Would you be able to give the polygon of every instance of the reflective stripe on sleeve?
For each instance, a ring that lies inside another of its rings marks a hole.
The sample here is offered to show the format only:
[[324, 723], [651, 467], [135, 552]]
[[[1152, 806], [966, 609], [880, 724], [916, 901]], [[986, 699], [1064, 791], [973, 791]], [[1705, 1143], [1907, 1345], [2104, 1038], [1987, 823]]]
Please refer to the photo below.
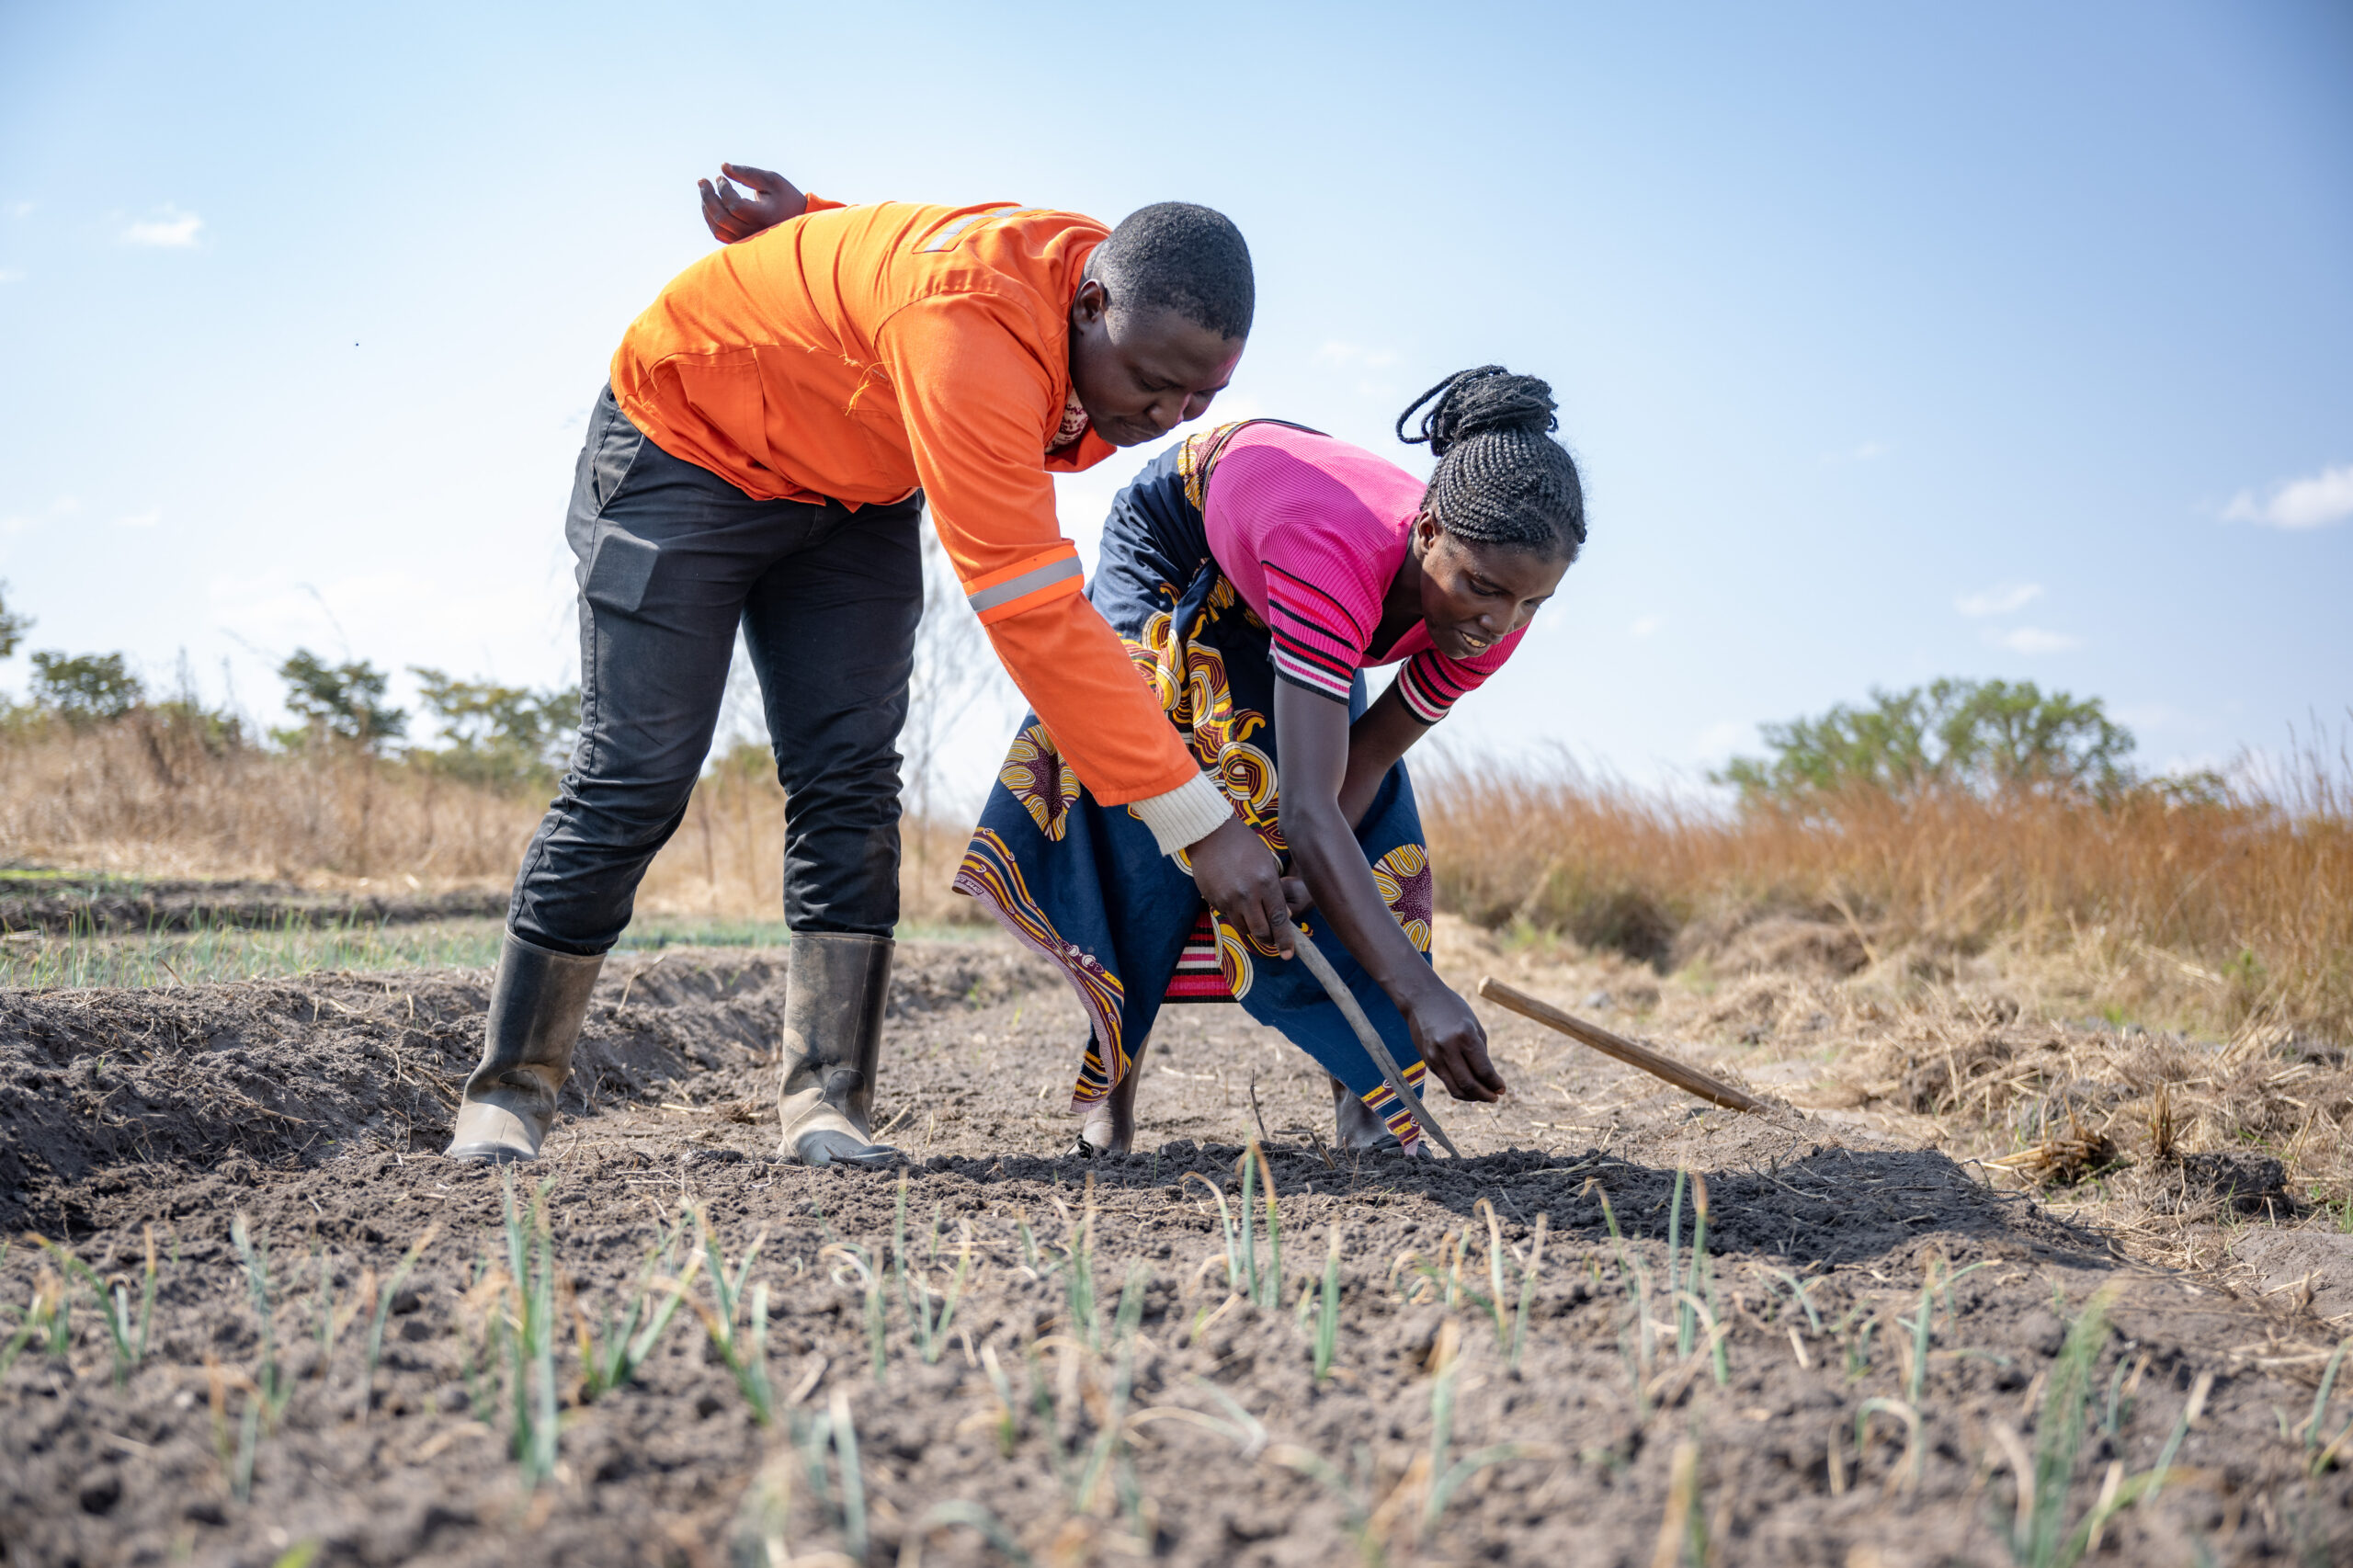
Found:
[[1084, 568], [1073, 547], [1065, 544], [1042, 558], [1034, 558], [967, 585], [967, 602], [984, 623], [1001, 619], [1050, 599], [1078, 592], [1083, 588]]

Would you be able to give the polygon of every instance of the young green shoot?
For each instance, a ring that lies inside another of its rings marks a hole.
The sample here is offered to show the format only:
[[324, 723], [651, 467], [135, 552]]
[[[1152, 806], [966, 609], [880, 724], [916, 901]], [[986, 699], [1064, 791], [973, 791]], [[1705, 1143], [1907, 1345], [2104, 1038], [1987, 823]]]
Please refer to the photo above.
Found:
[[2061, 1568], [2073, 1560], [2065, 1529], [2064, 1506], [2085, 1429], [2093, 1368], [2109, 1338], [2108, 1310], [2115, 1293], [2113, 1287], [2102, 1287], [2075, 1319], [2053, 1365], [2038, 1427], [2030, 1483], [2033, 1492], [2031, 1515], [2011, 1540], [2014, 1556], [2032, 1568]]
[[1242, 1266], [1246, 1283], [1245, 1299], [1255, 1304], [1261, 1300], [1261, 1281], [1256, 1252], [1256, 1233], [1253, 1209], [1258, 1164], [1253, 1157], [1257, 1148], [1255, 1139], [1245, 1149], [1241, 1161], [1241, 1182], [1239, 1206], [1242, 1211]]
[[1279, 1306], [1283, 1280], [1279, 1196], [1263, 1147], [1254, 1140], [1250, 1146], [1265, 1186], [1265, 1213], [1267, 1239], [1267, 1269], [1263, 1295], [1259, 1299], [1259, 1305], [1271, 1308]]
[[385, 1325], [393, 1305], [424, 1252], [438, 1233], [438, 1222], [427, 1224], [401, 1256], [391, 1277], [380, 1287], [373, 1308], [365, 1346], [364, 1365], [358, 1389], [358, 1414], [363, 1422], [373, 1404], [373, 1379], [381, 1359]]
[[1541, 1267], [1542, 1256], [1550, 1214], [1540, 1210], [1533, 1233], [1529, 1258], [1520, 1267], [1520, 1290], [1513, 1324], [1507, 1363], [1511, 1370], [1518, 1370], [1525, 1343], [1528, 1320]]
[[[1677, 1291], [1677, 1266], [1681, 1213], [1688, 1175], [1685, 1167], [1677, 1166], [1670, 1203], [1666, 1247], [1665, 1278], [1669, 1291]], [[1695, 1318], [1688, 1307], [1678, 1303], [1677, 1309], [1677, 1352], [1678, 1357], [1688, 1356], [1696, 1328]]]
[[2327, 1363], [2304, 1426], [2305, 1462], [2308, 1474], [2316, 1479], [2329, 1467], [2353, 1433], [2353, 1415], [2348, 1415], [2347, 1422], [2332, 1437], [2323, 1438], [2324, 1426], [2339, 1370], [2353, 1345], [2353, 1336], [2339, 1343]]
[[1339, 1267], [1342, 1244], [1342, 1230], [1334, 1224], [1327, 1231], [1327, 1255], [1322, 1279], [1321, 1297], [1314, 1343], [1313, 1377], [1318, 1385], [1326, 1380], [1332, 1370], [1337, 1336], [1339, 1313]]
[[1242, 1278], [1234, 1227], [1232, 1215], [1221, 1187], [1200, 1172], [1188, 1171], [1178, 1183], [1180, 1193], [1188, 1182], [1199, 1182], [1217, 1205], [1224, 1246], [1228, 1290], [1237, 1290]]
[[1504, 1259], [1506, 1249], [1501, 1233], [1500, 1220], [1491, 1201], [1483, 1198], [1474, 1206], [1474, 1213], [1482, 1214], [1485, 1221], [1488, 1233], [1488, 1268], [1491, 1290], [1484, 1303], [1492, 1316], [1499, 1346], [1508, 1349], [1510, 1335], [1506, 1307]]
[[258, 1320], [260, 1333], [258, 1370], [255, 1381], [267, 1427], [273, 1431], [293, 1392], [293, 1381], [278, 1365], [275, 1353], [273, 1288], [266, 1243], [257, 1243], [252, 1237], [245, 1215], [241, 1210], [233, 1215], [232, 1240], [244, 1268], [250, 1301]]
[[557, 1334], [552, 1241], [544, 1201], [551, 1180], [534, 1192], [528, 1223], [516, 1208], [511, 1165], [502, 1167], [501, 1179], [507, 1274], [506, 1369], [510, 1453], [517, 1460], [526, 1490], [532, 1490], [553, 1474], [558, 1452], [558, 1412], [553, 1355]]
[[684, 1239], [683, 1227], [663, 1230], [649, 1248], [628, 1301], [617, 1321], [608, 1308], [601, 1333], [591, 1333], [585, 1312], [574, 1302], [575, 1332], [583, 1370], [580, 1396], [584, 1404], [631, 1382], [665, 1334], [702, 1264], [701, 1255], [689, 1252], [683, 1273], [671, 1277], [678, 1247]]
[[1019, 1434], [1017, 1407], [1009, 1380], [993, 1345], [984, 1345], [981, 1350], [981, 1359], [1000, 1406], [997, 1433], [1001, 1457], [1009, 1459], [1017, 1446]]
[[690, 1304], [703, 1322], [711, 1345], [736, 1381], [757, 1423], [764, 1427], [773, 1423], [776, 1403], [767, 1372], [767, 1337], [768, 1287], [764, 1281], [750, 1290], [748, 1332], [739, 1326], [745, 1302], [745, 1282], [767, 1238], [765, 1230], [758, 1234], [733, 1273], [729, 1271], [716, 1236], [699, 1209], [693, 1213], [703, 1244], [714, 1304], [707, 1307], [698, 1299]]

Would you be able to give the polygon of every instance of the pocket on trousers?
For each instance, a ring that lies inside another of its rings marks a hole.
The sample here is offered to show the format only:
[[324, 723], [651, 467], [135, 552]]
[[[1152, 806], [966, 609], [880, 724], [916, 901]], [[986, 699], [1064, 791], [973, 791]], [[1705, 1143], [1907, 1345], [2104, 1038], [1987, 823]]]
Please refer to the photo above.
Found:
[[614, 405], [601, 411], [606, 416], [601, 429], [597, 435], [591, 458], [591, 475], [595, 503], [599, 511], [609, 505], [628, 476], [645, 442], [644, 435]]
[[654, 579], [659, 557], [658, 546], [609, 524], [599, 528], [582, 590], [585, 597], [593, 605], [624, 613], [635, 613], [642, 607]]

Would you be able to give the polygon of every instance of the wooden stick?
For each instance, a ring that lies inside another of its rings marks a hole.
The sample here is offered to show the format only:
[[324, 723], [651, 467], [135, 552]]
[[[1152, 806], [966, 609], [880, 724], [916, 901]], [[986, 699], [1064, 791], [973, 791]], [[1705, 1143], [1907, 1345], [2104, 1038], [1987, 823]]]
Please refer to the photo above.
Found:
[[1296, 953], [1321, 983], [1418, 1128], [1455, 1160], [1462, 1158], [1428, 1108], [1404, 1082], [1394, 1058], [1326, 957], [1304, 932], [1293, 931]]
[[1611, 1033], [1490, 977], [1481, 980], [1479, 995], [1560, 1031], [1597, 1051], [1653, 1074], [1698, 1097], [1727, 1108], [1748, 1112], [1763, 1112], [1768, 1108], [1765, 1102], [1691, 1067]]

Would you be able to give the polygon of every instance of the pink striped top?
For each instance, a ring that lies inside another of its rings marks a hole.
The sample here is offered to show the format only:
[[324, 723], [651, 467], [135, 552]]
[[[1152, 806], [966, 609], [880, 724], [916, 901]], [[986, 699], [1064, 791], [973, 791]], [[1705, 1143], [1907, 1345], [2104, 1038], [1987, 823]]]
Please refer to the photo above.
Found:
[[[1210, 547], [1224, 574], [1270, 630], [1275, 667], [1279, 677], [1345, 703], [1358, 669], [1406, 661], [1398, 681], [1401, 698], [1420, 722], [1430, 724], [1506, 661], [1525, 632], [1514, 632], [1474, 659], [1461, 662], [1439, 653], [1418, 621], [1390, 648], [1377, 653], [1369, 647], [1380, 622], [1382, 601], [1403, 563], [1425, 488], [1423, 482], [1367, 450], [1330, 437], [1265, 421], [1245, 425], [1218, 447], [1204, 494], [1194, 496], [1203, 511]], [[1211, 450], [1219, 431], [1191, 437], [1187, 457]], [[1188, 460], [1188, 490], [1199, 490]]]

